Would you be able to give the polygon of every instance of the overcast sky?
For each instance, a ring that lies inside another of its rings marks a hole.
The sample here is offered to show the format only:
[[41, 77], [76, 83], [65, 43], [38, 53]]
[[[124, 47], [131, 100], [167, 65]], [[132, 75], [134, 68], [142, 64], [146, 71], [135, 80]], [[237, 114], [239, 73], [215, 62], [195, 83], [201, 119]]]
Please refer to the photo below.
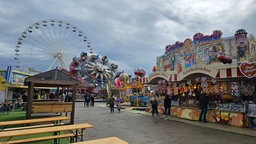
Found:
[[[156, 62], [156, 57], [163, 54], [166, 45], [173, 44], [177, 41], [183, 42], [186, 38], [192, 38], [195, 33], [200, 32], [204, 34], [211, 34], [215, 29], [223, 31], [223, 37], [233, 36], [236, 30], [243, 28], [250, 34], [256, 35], [256, 0], [234, 1], [236, 0], [139, 0], [0, 0], [0, 46], [1, 50], [0, 57], [0, 68], [2, 69], [15, 64], [14, 58], [15, 50], [18, 40], [22, 33], [30, 26], [38, 22], [49, 19], [63, 20], [74, 25], [81, 30], [91, 43], [94, 52], [100, 55], [104, 55], [108, 56], [109, 60], [119, 66], [119, 70], [123, 70], [127, 73], [133, 75], [133, 70], [142, 66], [146, 71], [147, 75], [151, 73], [152, 68]], [[41, 50], [42, 54], [31, 55], [30, 67], [37, 70], [41, 66], [43, 66], [43, 62], [35, 60], [35, 58], [45, 55], [52, 59], [49, 49]], [[74, 47], [76, 53], [71, 55], [78, 56], [80, 52], [89, 50], [79, 47]], [[25, 47], [20, 49], [21, 54], [28, 49]], [[33, 37], [27, 41], [33, 41]]]

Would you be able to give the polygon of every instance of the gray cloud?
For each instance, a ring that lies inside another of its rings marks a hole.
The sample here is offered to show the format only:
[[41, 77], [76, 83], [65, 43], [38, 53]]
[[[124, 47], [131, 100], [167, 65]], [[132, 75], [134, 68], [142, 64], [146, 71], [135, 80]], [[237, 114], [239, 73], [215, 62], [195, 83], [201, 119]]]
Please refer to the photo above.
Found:
[[[156, 57], [162, 55], [166, 45], [175, 43], [177, 41], [183, 41], [187, 38], [191, 38], [197, 32], [209, 34], [216, 29], [223, 31], [223, 37], [232, 36], [238, 28], [243, 28], [255, 35], [255, 28], [256, 22], [255, 18], [256, 14], [255, 8], [256, 4], [256, 0], [239, 1], [227, 0], [226, 1], [220, 0], [210, 1], [212, 0], [181, 0], [177, 1], [163, 0], [155, 0], [151, 1], [145, 0], [138, 1], [134, 0], [127, 1], [109, 0], [104, 1], [100, 0], [78, 0], [74, 1], [66, 0], [22, 0], [2, 1], [0, 3], [0, 20], [1, 38], [0, 43], [1, 51], [1, 67], [5, 67], [13, 64], [14, 52], [15, 46], [22, 32], [28, 27], [36, 22], [48, 19], [59, 19], [73, 24], [83, 31], [91, 42], [95, 52], [101, 55], [107, 55], [110, 60], [119, 65], [119, 70], [125, 70], [128, 74], [133, 74], [133, 69], [140, 67], [144, 67], [148, 73], [151, 73], [152, 66], [155, 65]], [[79, 51], [85, 51], [81, 47], [73, 49], [74, 55], [79, 55]], [[36, 67], [38, 63], [34, 63], [30, 60], [30, 66]], [[43, 55], [50, 55], [49, 50]], [[35, 62], [38, 57], [31, 57]], [[69, 55], [70, 61], [73, 56]]]

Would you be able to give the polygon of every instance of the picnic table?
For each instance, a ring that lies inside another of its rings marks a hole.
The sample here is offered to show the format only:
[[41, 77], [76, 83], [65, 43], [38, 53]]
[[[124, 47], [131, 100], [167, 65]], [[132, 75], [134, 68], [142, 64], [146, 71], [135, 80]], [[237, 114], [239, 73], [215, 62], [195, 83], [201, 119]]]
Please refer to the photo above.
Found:
[[75, 144], [128, 144], [128, 142], [124, 141], [121, 139], [117, 137], [106, 137], [108, 138], [103, 138], [92, 140], [80, 142], [74, 143]]
[[8, 121], [4, 121], [0, 122], [0, 132], [4, 131], [6, 128], [12, 125], [30, 124], [37, 123], [51, 122], [55, 125], [57, 125], [61, 124], [62, 119], [63, 120], [67, 120], [70, 118], [66, 116], [57, 116], [55, 117], [39, 118], [32, 119], [20, 120]]
[[[58, 143], [58, 141], [56, 141], [60, 138], [67, 137], [74, 137], [75, 139], [75, 141], [76, 143], [80, 135], [81, 142], [82, 140], [83, 142], [84, 130], [88, 128], [92, 128], [93, 126], [87, 123], [82, 123], [80, 124], [63, 125], [51, 127], [45, 127], [28, 129], [24, 129], [12, 131], [6, 131], [0, 132], [0, 139], [3, 138], [7, 138], [3, 143], [20, 143], [36, 141], [51, 139], [54, 139], [54, 143]], [[21, 136], [38, 134], [42, 134], [43, 133], [50, 133], [53, 135], [51, 136], [44, 136], [36, 138], [32, 138], [16, 140], [10, 140], [14, 137]], [[65, 133], [67, 134], [62, 134], [61, 132]]]

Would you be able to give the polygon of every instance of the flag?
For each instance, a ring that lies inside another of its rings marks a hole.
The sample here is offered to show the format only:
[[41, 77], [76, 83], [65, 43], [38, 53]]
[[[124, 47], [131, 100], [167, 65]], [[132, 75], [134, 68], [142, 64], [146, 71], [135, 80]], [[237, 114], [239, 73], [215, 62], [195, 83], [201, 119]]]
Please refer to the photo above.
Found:
[[7, 66], [7, 70], [6, 73], [5, 78], [7, 82], [11, 82], [12, 66]]

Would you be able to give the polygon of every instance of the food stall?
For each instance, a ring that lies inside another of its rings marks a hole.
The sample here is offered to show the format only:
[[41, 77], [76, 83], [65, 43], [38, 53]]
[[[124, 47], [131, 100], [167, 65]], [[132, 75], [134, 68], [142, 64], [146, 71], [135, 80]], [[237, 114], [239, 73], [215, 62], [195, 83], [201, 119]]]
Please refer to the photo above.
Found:
[[[148, 82], [157, 85], [156, 94], [162, 102], [165, 95], [172, 95], [172, 115], [181, 118], [192, 120], [198, 120], [200, 112], [198, 100], [201, 94], [206, 93], [210, 101], [209, 108], [207, 115], [207, 121], [242, 127], [248, 127], [250, 118], [250, 125], [254, 124], [255, 120], [255, 110], [252, 105], [248, 110], [248, 106], [256, 103], [256, 93], [255, 89], [256, 79], [256, 44], [255, 37], [252, 35], [247, 36], [247, 32], [243, 29], [238, 29], [233, 36], [222, 38], [222, 32], [218, 30], [213, 31], [213, 33], [209, 35], [205, 35], [201, 33], [194, 34], [192, 39], [188, 38], [181, 42], [178, 41], [174, 44], [166, 46], [164, 54], [158, 57], [157, 56], [156, 64], [153, 68], [152, 74], [148, 76]], [[163, 107], [160, 104], [160, 113]], [[247, 111], [250, 110], [251, 115]]]

